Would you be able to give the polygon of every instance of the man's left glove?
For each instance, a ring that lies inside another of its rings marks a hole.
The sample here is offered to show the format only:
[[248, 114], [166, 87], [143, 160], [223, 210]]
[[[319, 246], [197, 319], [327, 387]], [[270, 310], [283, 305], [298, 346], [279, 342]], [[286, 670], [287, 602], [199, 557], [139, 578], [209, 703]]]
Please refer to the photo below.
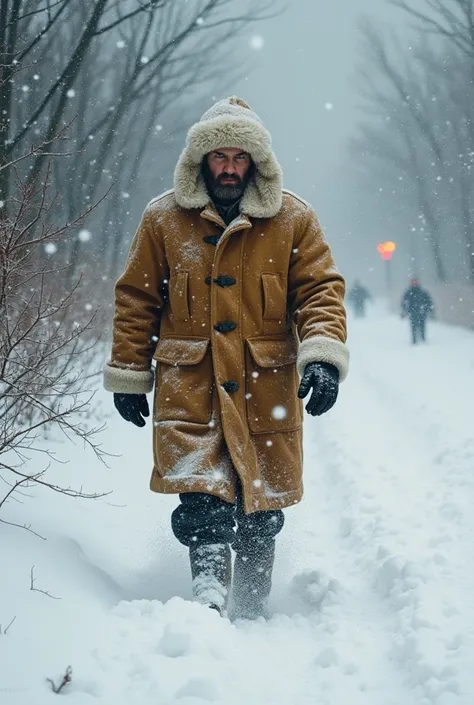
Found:
[[307, 364], [298, 390], [298, 398], [305, 398], [312, 387], [312, 393], [309, 401], [305, 408], [307, 412], [313, 416], [319, 416], [330, 410], [337, 400], [339, 385], [339, 372], [337, 368], [329, 363], [319, 362], [312, 362]]
[[114, 393], [114, 403], [116, 408], [122, 417], [127, 421], [129, 421], [139, 427], [144, 427], [146, 423], [144, 417], [148, 417], [150, 413], [146, 395], [140, 394]]

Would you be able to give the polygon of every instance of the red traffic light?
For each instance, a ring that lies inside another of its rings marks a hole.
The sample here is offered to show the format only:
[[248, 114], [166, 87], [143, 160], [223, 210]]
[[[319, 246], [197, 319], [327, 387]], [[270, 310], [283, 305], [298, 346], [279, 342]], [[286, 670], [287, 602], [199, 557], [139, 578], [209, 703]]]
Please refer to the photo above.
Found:
[[396, 244], [392, 241], [386, 241], [377, 245], [377, 250], [380, 255], [382, 259], [387, 261], [391, 259], [396, 249]]

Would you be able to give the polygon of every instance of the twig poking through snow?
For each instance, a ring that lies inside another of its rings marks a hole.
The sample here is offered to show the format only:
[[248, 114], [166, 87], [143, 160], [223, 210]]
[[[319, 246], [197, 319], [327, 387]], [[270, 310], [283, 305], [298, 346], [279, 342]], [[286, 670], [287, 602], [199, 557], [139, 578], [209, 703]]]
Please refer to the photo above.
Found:
[[34, 576], [34, 572], [35, 566], [32, 566], [30, 573], [30, 590], [32, 591], [36, 591], [46, 595], [51, 598], [56, 600], [60, 600], [62, 598], [51, 595], [48, 591], [47, 591], [34, 587], [34, 583], [36, 582], [36, 578]]
[[2, 633], [2, 626], [0, 623], [0, 635], [6, 635], [9, 629], [12, 625], [16, 619], [16, 616], [13, 617], [13, 618], [6, 628], [5, 628]]
[[64, 687], [72, 681], [72, 667], [68, 666], [61, 682], [57, 687], [53, 680], [48, 678], [47, 681], [51, 686], [54, 693], [59, 694]]

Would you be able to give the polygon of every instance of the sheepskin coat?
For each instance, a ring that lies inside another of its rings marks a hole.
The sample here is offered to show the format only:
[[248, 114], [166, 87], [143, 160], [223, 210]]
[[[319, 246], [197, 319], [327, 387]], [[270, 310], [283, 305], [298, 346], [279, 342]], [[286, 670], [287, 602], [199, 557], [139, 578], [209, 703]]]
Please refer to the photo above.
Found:
[[[344, 298], [344, 281], [335, 266], [331, 253], [312, 208], [296, 195], [282, 189], [281, 170], [272, 150], [270, 135], [256, 114], [239, 98], [231, 98], [217, 103], [190, 129], [183, 152], [176, 167], [174, 189], [149, 202], [134, 238], [124, 274], [117, 283], [112, 355], [105, 367], [105, 386], [109, 391], [127, 393], [154, 393], [153, 429], [154, 455], [151, 489], [160, 493], [207, 492], [234, 503], [237, 475], [241, 480], [245, 512], [282, 508], [298, 502], [302, 496], [302, 403], [297, 397], [299, 378], [308, 362], [325, 361], [337, 367], [343, 381], [348, 367]], [[240, 213], [227, 227], [211, 202], [201, 174], [202, 156], [219, 148], [239, 148], [250, 153], [256, 169], [240, 203]]]

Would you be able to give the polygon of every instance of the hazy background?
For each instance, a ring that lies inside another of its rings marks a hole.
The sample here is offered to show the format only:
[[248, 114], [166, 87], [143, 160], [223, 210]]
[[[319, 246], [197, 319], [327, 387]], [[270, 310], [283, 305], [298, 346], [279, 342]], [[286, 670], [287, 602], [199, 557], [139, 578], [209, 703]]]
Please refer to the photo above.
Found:
[[[311, 202], [324, 226], [333, 247], [339, 265], [349, 277], [360, 276], [368, 285], [383, 289], [384, 268], [372, 241], [359, 237], [363, 223], [352, 224], [350, 214], [344, 212], [348, 201], [353, 201], [347, 171], [351, 166], [348, 143], [361, 116], [361, 105], [357, 67], [360, 60], [362, 42], [359, 29], [366, 16], [385, 24], [400, 27], [409, 35], [401, 13], [384, 0], [289, 0], [283, 13], [276, 18], [251, 28], [251, 32], [262, 37], [265, 45], [254, 53], [255, 69], [235, 87], [237, 92], [250, 102], [271, 130], [277, 155], [284, 169], [285, 187], [296, 192]], [[380, 240], [385, 240], [385, 233], [380, 231]]]

